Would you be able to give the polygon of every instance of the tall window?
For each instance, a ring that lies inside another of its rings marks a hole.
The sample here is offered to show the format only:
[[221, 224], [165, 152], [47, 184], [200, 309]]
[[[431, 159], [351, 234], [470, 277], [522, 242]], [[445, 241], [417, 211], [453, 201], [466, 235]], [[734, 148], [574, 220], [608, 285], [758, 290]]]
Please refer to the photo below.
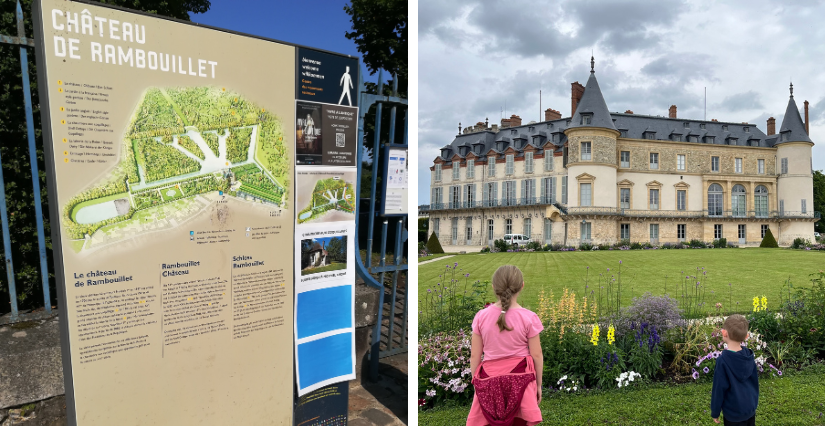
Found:
[[469, 244], [470, 244], [472, 240], [472, 217], [467, 217], [465, 221], [465, 230], [466, 228], [465, 239], [468, 245]]
[[483, 194], [483, 205], [486, 207], [490, 207], [497, 206], [498, 194], [497, 195], [498, 187], [498, 182], [493, 182], [491, 183], [487, 183], [484, 189]]
[[650, 196], [649, 194], [650, 202], [650, 210], [658, 210], [659, 208], [659, 189], [650, 189]]
[[629, 168], [630, 166], [630, 152], [628, 151], [621, 151], [620, 156], [620, 167], [625, 168]]
[[686, 224], [677, 224], [677, 239], [680, 241], [684, 241], [686, 237], [685, 238], [686, 232]]
[[434, 218], [433, 226], [434, 228], [434, 232], [437, 238], [440, 236], [440, 218]]
[[541, 184], [542, 185], [541, 192], [541, 198], [540, 203], [547, 204], [555, 202], [556, 181], [556, 177], [548, 177], [542, 179]]
[[512, 234], [512, 219], [506, 219], [505, 224], [505, 234]]
[[465, 185], [464, 196], [464, 200], [466, 203], [466, 208], [471, 208], [475, 207], [474, 202], [476, 201], [475, 196], [475, 184], [469, 184]]
[[544, 244], [551, 244], [552, 242], [552, 220], [548, 218], [544, 218]]
[[591, 159], [591, 142], [582, 142], [581, 145], [581, 160], [584, 161], [590, 161]]
[[554, 165], [553, 163], [554, 159], [552, 149], [545, 149], [544, 154], [543, 165], [544, 163], [544, 171], [553, 171], [554, 169]]
[[764, 238], [769, 228], [769, 225], [763, 224], [761, 226], [761, 238]]
[[534, 153], [532, 152], [526, 152], [525, 155], [525, 173], [533, 173], [534, 159]]
[[628, 188], [620, 188], [620, 207], [623, 209], [630, 209], [630, 189]]
[[496, 165], [495, 156], [488, 156], [487, 165], [488, 163], [488, 177], [495, 177], [496, 175]]
[[625, 239], [629, 240], [630, 238], [630, 224], [626, 223], [622, 223], [621, 225], [620, 223], [620, 238], [624, 240]]
[[782, 158], [781, 161], [781, 174], [787, 174], [788, 172], [788, 158]]
[[581, 223], [580, 227], [581, 231], [581, 241], [584, 242], [589, 242], [591, 239], [591, 223], [589, 222], [583, 222], [585, 223]]
[[708, 191], [708, 216], [722, 216], [723, 212], [723, 193], [721, 185], [714, 183], [709, 186]]
[[677, 169], [680, 170], [685, 170], [685, 155], [683, 154], [678, 154], [677, 157]]
[[566, 205], [568, 201], [567, 190], [568, 177], [563, 175], [562, 180], [562, 204]]
[[779, 200], [779, 212], [780, 216], [784, 216], [784, 200]]
[[735, 158], [735, 172], [738, 173], [742, 173], [742, 158]]
[[455, 161], [452, 165], [452, 179], [455, 180], [459, 180], [460, 178], [460, 163], [459, 161]]
[[506, 175], [510, 175], [514, 174], [514, 156], [513, 154], [509, 154], [507, 155], [506, 156], [506, 168], [505, 173]]
[[686, 210], [686, 190], [677, 190], [677, 210], [683, 211]]
[[587, 125], [591, 124], [591, 119], [593, 118], [589, 115], [582, 115], [581, 125]]
[[437, 209], [441, 208], [443, 192], [442, 193], [443, 189], [442, 187], [437, 187], [432, 189], [432, 193], [431, 202], [433, 205], [433, 209]]
[[466, 161], [466, 179], [470, 180], [474, 178], [474, 170], [475, 172], [474, 160], [471, 159]]
[[651, 243], [657, 243], [659, 238], [659, 224], [650, 224], [650, 239]]
[[522, 181], [522, 194], [523, 204], [531, 205], [535, 203], [535, 195], [536, 191], [534, 179], [526, 179]]
[[457, 244], [458, 238], [458, 218], [456, 217], [455, 216], [452, 220], [451, 234], [452, 244]]
[[714, 224], [714, 239], [719, 239], [723, 237], [722, 226], [722, 224]]
[[442, 165], [440, 164], [435, 164], [435, 175], [434, 179], [438, 182], [442, 180], [441, 174], [442, 170]]
[[502, 205], [509, 206], [516, 205], [517, 201], [516, 198], [516, 181], [505, 181], [503, 189], [503, 199]]
[[731, 203], [732, 215], [738, 217], [745, 216], [746, 210], [746, 192], [744, 186], [737, 184], [732, 188], [731, 199]]
[[532, 228], [532, 223], [531, 218], [525, 218], [524, 221], [524, 227], [523, 234], [528, 240], [531, 236]]
[[487, 233], [487, 237], [488, 241], [492, 242], [494, 239], [494, 220], [489, 218], [488, 222]]
[[659, 169], [659, 154], [657, 153], [650, 153], [650, 169]]
[[460, 207], [461, 195], [460, 186], [450, 186], [450, 207], [451, 209]]
[[802, 199], [801, 202], [801, 212], [802, 214], [806, 214], [807, 213], [806, 202], [807, 201], [806, 199]]
[[581, 196], [580, 201], [580, 206], [591, 206], [591, 183], [581, 183], [580, 186], [580, 192]]
[[758, 173], [760, 174], [764, 174], [765, 172], [765, 160], [763, 159], [759, 159], [758, 162]]
[[766, 186], [760, 185], [755, 188], [755, 209], [756, 217], [768, 217], [768, 192]]
[[719, 157], [717, 156], [712, 156], [711, 159], [711, 171], [714, 172], [718, 172], [720, 171], [719, 162]]
[[740, 241], [740, 244], [744, 242], [746, 238], [746, 225], [744, 224], [739, 224], [738, 227], [738, 237]]

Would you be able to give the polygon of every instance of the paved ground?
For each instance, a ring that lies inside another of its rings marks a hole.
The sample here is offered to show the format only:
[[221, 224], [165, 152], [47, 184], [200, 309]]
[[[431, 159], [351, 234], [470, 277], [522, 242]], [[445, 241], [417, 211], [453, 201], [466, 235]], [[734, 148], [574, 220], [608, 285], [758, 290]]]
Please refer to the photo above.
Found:
[[381, 426], [386, 425], [399, 426], [408, 424], [408, 354], [404, 353], [382, 359], [379, 365], [380, 379], [375, 384], [366, 377], [361, 380], [355, 380], [350, 383], [349, 410], [349, 426]]
[[422, 261], [418, 262], [418, 265], [421, 265], [445, 259], [452, 257], [454, 257], [454, 255], [446, 255], [448, 256], [443, 256], [433, 259]]
[[456, 246], [450, 245], [443, 245], [442, 248], [445, 253], [454, 253], [459, 254], [463, 252], [468, 253], [476, 253], [480, 252], [483, 248], [483, 246], [477, 246], [455, 245]]

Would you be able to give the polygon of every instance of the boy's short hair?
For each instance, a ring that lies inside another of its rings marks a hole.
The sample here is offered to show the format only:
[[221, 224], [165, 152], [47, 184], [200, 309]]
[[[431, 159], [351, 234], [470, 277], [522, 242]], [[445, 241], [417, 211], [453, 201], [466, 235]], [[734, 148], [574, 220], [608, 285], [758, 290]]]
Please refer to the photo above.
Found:
[[745, 340], [748, 332], [749, 323], [745, 316], [738, 314], [732, 314], [725, 321], [722, 328], [726, 330], [730, 339], [737, 342], [741, 342]]

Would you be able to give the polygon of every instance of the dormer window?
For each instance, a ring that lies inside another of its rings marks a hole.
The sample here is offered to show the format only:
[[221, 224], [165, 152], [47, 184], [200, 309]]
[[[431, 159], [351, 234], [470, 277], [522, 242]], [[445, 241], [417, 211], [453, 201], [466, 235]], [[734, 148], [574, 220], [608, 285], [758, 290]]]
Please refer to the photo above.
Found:
[[749, 133], [749, 127], [745, 126], [747, 127], [743, 127], [743, 131], [746, 133]]
[[688, 122], [684, 122], [683, 125], [684, 128], [688, 128], [690, 127], [690, 123]]
[[705, 139], [705, 143], [707, 143], [711, 144], [715, 143], [715, 137], [713, 136], [705, 136], [704, 139]]
[[643, 139], [654, 140], [655, 140], [655, 138], [656, 132], [650, 131], [645, 131], [643, 135]]
[[680, 134], [671, 134], [671, 140], [674, 141], [681, 141], [682, 139], [682, 135]]
[[692, 135], [688, 137], [688, 141], [691, 142], [698, 142], [698, 136]]
[[590, 114], [582, 114], [581, 117], [581, 125], [590, 125], [592, 122], [592, 115]]
[[571, 120], [567, 119], [569, 120], [566, 120], [566, 126], [569, 127], [571, 123]]
[[515, 129], [511, 129], [511, 134], [513, 135], [517, 134], [517, 130]]
[[551, 134], [551, 142], [555, 143], [557, 140], [557, 134], [553, 133], [555, 134]]
[[528, 131], [531, 133], [535, 132], [535, 128], [534, 126], [530, 126], [529, 128], [528, 126]]
[[706, 125], [705, 123], [701, 123], [700, 125], [700, 129], [706, 129]]
[[728, 126], [726, 125], [722, 125], [722, 130], [724, 131], [728, 131]]
[[628, 136], [628, 131], [626, 130], [620, 130], [620, 137], [627, 138]]
[[547, 123], [547, 128], [549, 129], [553, 128], [554, 124], [553, 126], [553, 123]]
[[785, 142], [789, 140], [789, 133], [791, 132], [783, 132], [780, 136], [780, 142]]

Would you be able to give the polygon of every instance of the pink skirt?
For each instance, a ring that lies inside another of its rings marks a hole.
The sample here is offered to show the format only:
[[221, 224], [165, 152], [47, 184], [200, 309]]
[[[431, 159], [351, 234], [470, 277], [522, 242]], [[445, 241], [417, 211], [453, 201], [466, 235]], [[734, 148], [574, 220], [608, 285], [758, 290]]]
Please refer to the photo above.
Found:
[[[516, 414], [516, 417], [525, 421], [527, 426], [532, 426], [541, 422], [542, 418], [537, 399], [537, 384], [535, 380], [528, 384], [521, 402], [520, 407]], [[484, 370], [491, 376], [506, 374], [511, 372], [524, 357], [513, 357], [484, 362]], [[467, 421], [467, 426], [485, 426], [489, 424], [483, 414], [476, 395], [474, 395], [472, 406]], [[534, 372], [535, 368], [531, 357], [528, 357], [528, 370]], [[477, 370], [474, 374], [478, 374]]]

